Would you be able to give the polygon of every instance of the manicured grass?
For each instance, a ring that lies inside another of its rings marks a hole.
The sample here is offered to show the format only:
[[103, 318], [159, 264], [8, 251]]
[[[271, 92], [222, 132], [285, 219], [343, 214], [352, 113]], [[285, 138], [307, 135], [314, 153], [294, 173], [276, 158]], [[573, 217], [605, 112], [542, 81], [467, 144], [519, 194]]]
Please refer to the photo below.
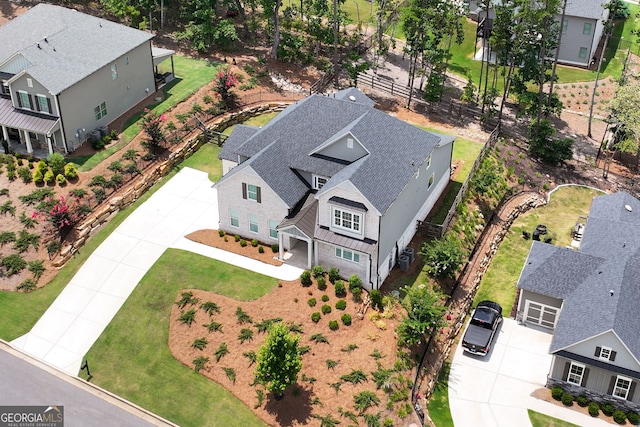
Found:
[[[270, 112], [272, 113], [267, 113], [256, 116], [249, 119], [242, 123], [243, 124], [248, 126], [252, 126], [261, 127], [265, 125], [279, 114], [278, 112]], [[221, 132], [226, 135], [230, 135], [233, 130], [235, 126], [231, 126]]]
[[603, 193], [583, 187], [570, 186], [561, 188], [552, 194], [551, 200], [548, 205], [532, 210], [522, 215], [515, 221], [498, 250], [494, 259], [482, 280], [474, 301], [474, 305], [483, 300], [488, 299], [499, 303], [503, 308], [507, 317], [514, 303], [516, 294], [516, 284], [532, 243], [531, 239], [526, 241], [522, 236], [522, 231], [532, 232], [538, 224], [545, 224], [549, 231], [548, 236], [553, 237], [553, 244], [561, 247], [568, 246], [571, 241], [571, 231], [575, 225], [580, 215], [586, 217], [589, 211], [593, 197]]
[[252, 412], [223, 387], [184, 366], [173, 357], [168, 348], [169, 320], [171, 308], [179, 291], [185, 288], [206, 289], [239, 300], [253, 300], [269, 292], [278, 283], [277, 279], [267, 277], [196, 254], [176, 249], [168, 249], [146, 274], [118, 313], [86, 356], [93, 375], [92, 382], [172, 421], [185, 426], [260, 426], [264, 425]]
[[190, 167], [208, 173], [208, 177], [212, 182], [216, 182], [222, 177], [222, 163], [220, 159], [217, 158], [221, 148], [215, 144], [205, 144], [195, 153], [180, 164], [180, 168], [185, 167]]
[[448, 397], [448, 381], [450, 369], [450, 362], [445, 362], [441, 370], [433, 393], [428, 403], [428, 412], [431, 419], [437, 427], [453, 427], [454, 425], [451, 415]]
[[529, 418], [533, 427], [579, 427], [578, 425], [564, 421], [560, 419], [556, 418], [528, 409]]
[[[148, 107], [159, 113], [163, 113], [186, 99], [203, 86], [212, 80], [217, 70], [218, 65], [210, 62], [179, 56], [174, 56], [176, 79], [168, 84], [163, 88], [164, 98], [162, 102], [149, 105]], [[79, 171], [88, 171], [120, 149], [135, 137], [141, 131], [140, 122], [143, 112], [139, 112], [128, 121], [117, 143], [91, 156], [75, 158], [74, 162], [79, 165]]]

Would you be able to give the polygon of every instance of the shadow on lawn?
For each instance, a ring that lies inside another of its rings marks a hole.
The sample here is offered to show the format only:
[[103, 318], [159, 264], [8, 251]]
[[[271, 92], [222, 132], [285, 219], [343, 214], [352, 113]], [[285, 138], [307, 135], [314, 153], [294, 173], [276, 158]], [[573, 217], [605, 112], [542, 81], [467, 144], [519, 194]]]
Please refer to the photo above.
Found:
[[312, 408], [311, 397], [311, 391], [302, 387], [296, 386], [296, 395], [289, 394], [285, 393], [284, 399], [276, 400], [274, 395], [270, 392], [268, 400], [265, 406], [265, 410], [275, 416], [276, 421], [278, 426], [291, 426], [295, 422], [302, 425], [307, 425], [311, 417]]

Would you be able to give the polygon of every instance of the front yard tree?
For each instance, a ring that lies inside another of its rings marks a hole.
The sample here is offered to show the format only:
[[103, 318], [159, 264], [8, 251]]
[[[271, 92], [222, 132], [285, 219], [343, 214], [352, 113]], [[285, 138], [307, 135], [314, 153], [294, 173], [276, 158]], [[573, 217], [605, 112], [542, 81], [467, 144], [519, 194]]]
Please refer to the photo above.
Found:
[[609, 105], [609, 110], [611, 115], [611, 119], [615, 124], [624, 126], [624, 136], [619, 143], [616, 144], [616, 150], [638, 154], [640, 150], [640, 111], [637, 106], [640, 105], [640, 81], [633, 79], [627, 79], [624, 83], [618, 86], [615, 97], [614, 96]]
[[449, 234], [443, 238], [423, 243], [420, 253], [424, 257], [425, 265], [429, 274], [435, 277], [453, 277], [460, 268], [464, 260], [464, 253], [461, 242], [452, 234]]
[[302, 361], [298, 346], [300, 337], [297, 335], [292, 335], [286, 325], [281, 322], [275, 323], [269, 328], [269, 332], [264, 344], [259, 348], [257, 358], [257, 364], [255, 374], [255, 382], [261, 384], [277, 396], [282, 396], [286, 387], [296, 382], [300, 371], [302, 367]]
[[427, 334], [433, 331], [437, 328], [443, 325], [443, 319], [446, 309], [443, 303], [443, 295], [439, 292], [435, 291], [430, 285], [423, 284], [405, 288], [406, 292], [406, 296], [402, 302], [403, 307], [407, 310], [407, 316], [403, 318], [397, 329], [399, 342], [403, 342], [410, 346], [415, 346], [421, 342], [425, 342]]
[[160, 144], [166, 141], [166, 137], [162, 128], [162, 122], [166, 120], [164, 114], [161, 115], [155, 111], [150, 110], [145, 108], [145, 114], [142, 120], [142, 127], [149, 137], [145, 142], [147, 148], [151, 153], [155, 153], [156, 148], [160, 146]]

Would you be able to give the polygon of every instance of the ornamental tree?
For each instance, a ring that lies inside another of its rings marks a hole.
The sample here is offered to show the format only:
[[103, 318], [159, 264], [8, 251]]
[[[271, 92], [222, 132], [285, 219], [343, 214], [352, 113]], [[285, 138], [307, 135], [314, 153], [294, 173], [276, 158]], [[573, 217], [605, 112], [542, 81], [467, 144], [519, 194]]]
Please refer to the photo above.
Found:
[[426, 270], [432, 277], [453, 277], [463, 264], [465, 255], [460, 241], [453, 234], [449, 234], [442, 239], [429, 241], [424, 243], [420, 252], [424, 257]]
[[401, 303], [407, 312], [407, 316], [403, 318], [397, 329], [399, 342], [405, 343], [409, 346], [413, 346], [425, 341], [427, 334], [436, 328], [443, 325], [443, 317], [446, 309], [443, 303], [443, 295], [435, 290], [430, 286], [423, 284], [405, 288], [406, 292], [406, 296]]
[[214, 80], [215, 86], [213, 90], [220, 96], [221, 107], [226, 108], [230, 108], [234, 106], [237, 96], [232, 90], [239, 82], [238, 74], [234, 72], [228, 67], [223, 67], [217, 74]]
[[145, 143], [146, 147], [150, 152], [154, 152], [156, 148], [162, 143], [166, 141], [166, 137], [162, 128], [162, 124], [165, 120], [165, 114], [161, 115], [155, 111], [145, 108], [144, 111], [145, 114], [142, 119], [142, 128], [147, 133], [148, 137]]
[[300, 337], [297, 335], [292, 335], [286, 325], [280, 322], [271, 325], [268, 334], [263, 345], [259, 348], [257, 358], [257, 364], [255, 374], [255, 382], [261, 384], [277, 396], [281, 396], [284, 392], [287, 386], [296, 382], [299, 373], [302, 367], [302, 361], [298, 346]]
[[60, 196], [59, 200], [46, 205], [47, 207], [33, 213], [32, 218], [34, 219], [39, 217], [43, 218], [61, 235], [75, 225], [80, 219], [80, 211], [79, 199], [67, 199], [63, 196]]

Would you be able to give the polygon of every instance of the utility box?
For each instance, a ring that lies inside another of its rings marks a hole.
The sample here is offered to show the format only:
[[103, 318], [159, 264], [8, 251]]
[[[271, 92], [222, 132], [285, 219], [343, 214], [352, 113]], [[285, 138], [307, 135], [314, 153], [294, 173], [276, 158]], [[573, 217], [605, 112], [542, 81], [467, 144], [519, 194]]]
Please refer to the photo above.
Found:
[[415, 252], [414, 248], [413, 248], [408, 247], [403, 250], [402, 255], [409, 257], [409, 263], [413, 263], [413, 262], [415, 258]]
[[405, 255], [401, 255], [399, 258], [399, 262], [400, 270], [404, 272], [408, 271], [409, 267], [410, 261], [409, 257]]

